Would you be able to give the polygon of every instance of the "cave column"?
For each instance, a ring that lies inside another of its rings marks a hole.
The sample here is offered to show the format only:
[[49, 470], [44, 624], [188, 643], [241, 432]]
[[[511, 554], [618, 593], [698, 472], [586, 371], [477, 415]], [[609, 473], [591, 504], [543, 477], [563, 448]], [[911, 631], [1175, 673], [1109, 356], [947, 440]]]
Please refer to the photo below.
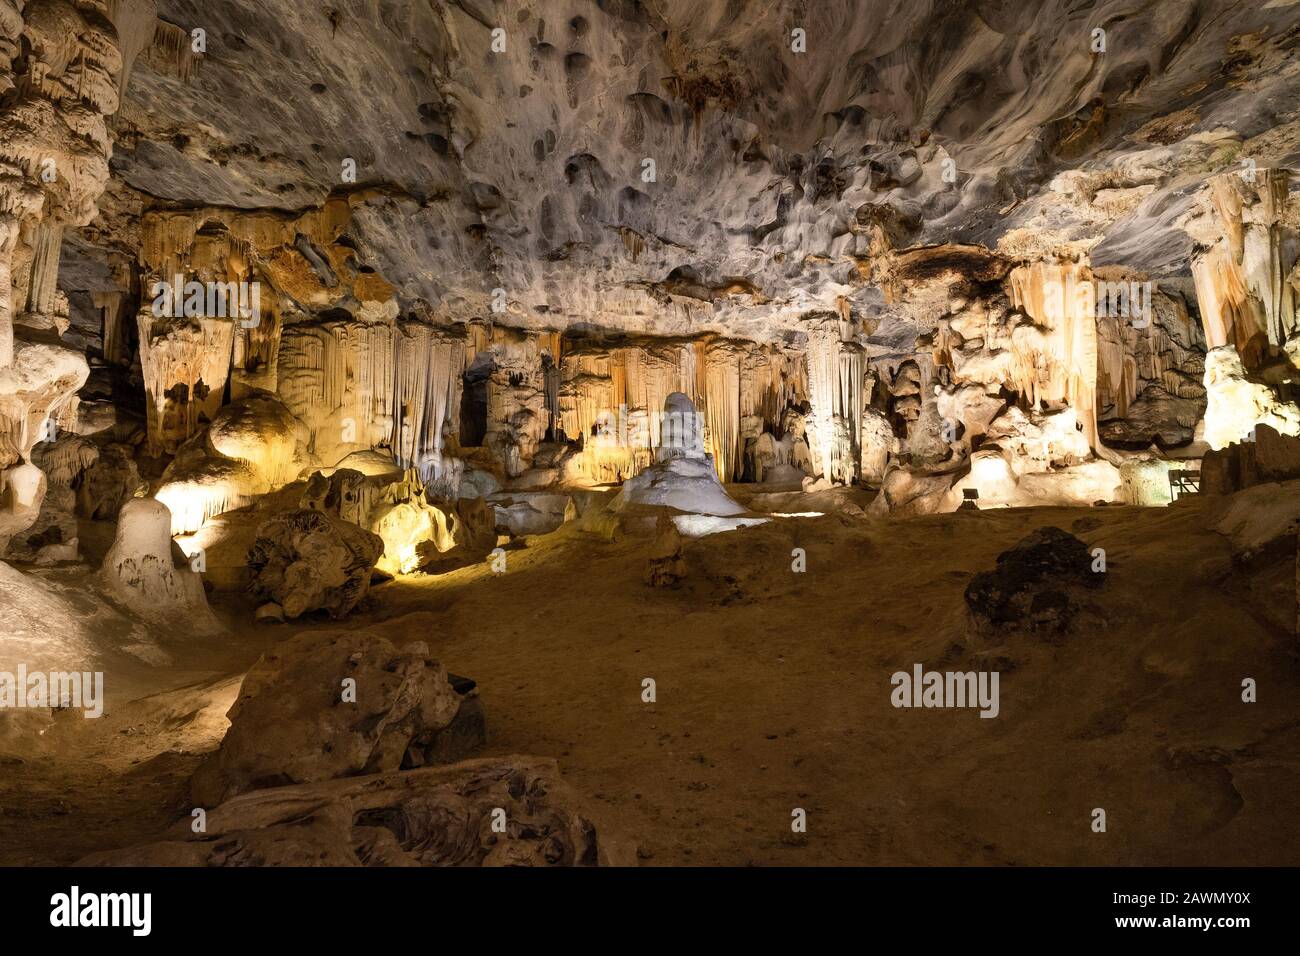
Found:
[[38, 317], [51, 317], [57, 315], [57, 284], [64, 228], [62, 224], [52, 219], [47, 219], [36, 228], [27, 307], [27, 313]]
[[14, 344], [12, 301], [12, 284], [11, 280], [12, 258], [17, 236], [18, 226], [16, 221], [0, 218], [0, 369], [8, 368], [13, 364]]

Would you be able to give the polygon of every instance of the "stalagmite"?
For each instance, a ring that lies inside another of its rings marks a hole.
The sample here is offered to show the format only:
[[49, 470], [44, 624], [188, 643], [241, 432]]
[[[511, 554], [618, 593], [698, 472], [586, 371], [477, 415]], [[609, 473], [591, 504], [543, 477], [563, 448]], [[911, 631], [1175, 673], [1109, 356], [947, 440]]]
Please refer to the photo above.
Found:
[[636, 476], [626, 481], [610, 506], [613, 512], [635, 512], [648, 507], [666, 507], [691, 515], [729, 517], [744, 514], [745, 508], [727, 495], [720, 482], [709, 452], [704, 448], [707, 428], [693, 402], [683, 393], [673, 393], [666, 398], [663, 410], [667, 440], [656, 451], [656, 462]]
[[594, 482], [614, 482], [634, 476], [650, 464], [661, 441], [661, 411], [669, 394], [682, 391], [696, 402], [707, 425], [707, 443], [720, 479], [731, 482], [742, 477], [746, 447], [745, 422], [773, 433], [782, 431], [785, 410], [807, 394], [802, 357], [749, 342], [706, 336], [691, 340], [643, 338], [608, 346], [592, 343], [566, 348], [561, 364], [562, 379], [559, 391], [559, 425], [568, 439], [584, 441], [583, 471]]
[[99, 576], [100, 583], [108, 595], [145, 619], [176, 626], [181, 623], [192, 633], [214, 633], [222, 629], [208, 606], [201, 577], [190, 566], [189, 561], [171, 541], [172, 516], [164, 503], [151, 498], [134, 498], [124, 506], [118, 517], [117, 532], [112, 546], [105, 557]]
[[267, 395], [259, 395], [224, 407], [214, 414], [200, 447], [183, 446], [164, 473], [156, 495], [172, 512], [172, 534], [190, 534], [199, 530], [208, 519], [251, 503], [259, 496], [276, 491], [296, 478], [304, 465], [297, 455], [299, 425], [283, 404]]

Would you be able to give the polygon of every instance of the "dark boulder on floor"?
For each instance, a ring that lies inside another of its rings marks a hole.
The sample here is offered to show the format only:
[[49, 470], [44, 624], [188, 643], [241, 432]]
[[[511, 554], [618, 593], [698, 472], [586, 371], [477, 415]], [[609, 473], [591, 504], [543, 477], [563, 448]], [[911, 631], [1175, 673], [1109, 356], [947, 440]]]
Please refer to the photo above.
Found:
[[1095, 589], [1103, 583], [1104, 571], [1094, 570], [1097, 560], [1084, 542], [1060, 528], [1048, 526], [1038, 529], [998, 556], [995, 569], [977, 573], [966, 587], [965, 598], [977, 628], [984, 633], [1025, 631], [1048, 636], [1062, 634], [1069, 629], [1080, 607], [1079, 596], [1084, 589]]

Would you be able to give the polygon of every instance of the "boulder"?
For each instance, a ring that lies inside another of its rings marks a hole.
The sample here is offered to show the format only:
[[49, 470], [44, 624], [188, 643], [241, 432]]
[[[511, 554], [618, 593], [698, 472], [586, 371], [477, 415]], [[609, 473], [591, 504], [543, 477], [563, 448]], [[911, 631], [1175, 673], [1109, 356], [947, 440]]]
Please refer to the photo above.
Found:
[[495, 510], [496, 526], [499, 530], [514, 536], [547, 534], [560, 528], [570, 516], [574, 507], [570, 496], [566, 494], [550, 494], [542, 492], [526, 492], [512, 491], [491, 496], [488, 500]]
[[266, 654], [250, 670], [228, 715], [231, 725], [218, 750], [201, 766], [190, 785], [197, 804], [212, 807], [248, 790], [390, 771], [463, 759], [484, 742], [482, 711], [472, 682], [462, 682], [465, 693], [458, 692], [441, 663], [430, 658], [427, 645], [415, 642], [400, 651], [384, 637], [365, 631], [303, 632]]
[[1139, 458], [1123, 462], [1119, 467], [1124, 500], [1127, 504], [1141, 506], [1162, 506], [1172, 503], [1172, 494], [1169, 477], [1170, 470], [1181, 468], [1182, 462], [1151, 458]]
[[1105, 575], [1092, 570], [1094, 559], [1084, 542], [1060, 528], [1048, 526], [1038, 529], [998, 556], [995, 569], [977, 573], [966, 588], [965, 599], [977, 629], [986, 634], [1026, 631], [1048, 637], [1063, 635], [1069, 628], [1080, 607], [1079, 590], [1101, 587]]
[[954, 473], [931, 475], [899, 467], [893, 467], [886, 472], [878, 494], [868, 507], [868, 514], [906, 516], [925, 515], [953, 509], [946, 506], [950, 491], [956, 478]]
[[1297, 532], [1300, 528], [1300, 479], [1287, 482], [1260, 484], [1218, 500], [1215, 509], [1208, 517], [1209, 528], [1230, 540], [1234, 557], [1246, 560], [1269, 550], [1284, 550], [1292, 546]]
[[1162, 384], [1153, 382], [1147, 385], [1136, 399], [1128, 406], [1123, 417], [1110, 418], [1099, 423], [1099, 434], [1104, 443], [1111, 448], [1145, 449], [1154, 444], [1163, 449], [1181, 447], [1193, 442], [1196, 424], [1204, 412], [1205, 398], [1202, 394], [1179, 395], [1171, 394]]
[[280, 603], [288, 619], [296, 618], [309, 611], [324, 610], [337, 620], [349, 613], [368, 593], [372, 571], [383, 550], [383, 540], [376, 534], [319, 511], [303, 509], [274, 516], [260, 526], [247, 556], [250, 573], [249, 589], [258, 599]]
[[194, 833], [188, 816], [176, 824], [163, 840], [127, 849], [93, 854], [78, 864], [88, 866], [635, 866], [635, 846], [596, 820], [576, 793], [563, 781], [553, 760], [534, 757], [510, 756], [263, 790], [239, 796], [209, 811], [204, 833]]
[[348, 468], [338, 468], [327, 474], [321, 471], [314, 471], [309, 477], [300, 498], [300, 508], [322, 512], [359, 526], [366, 524], [378, 484], [369, 480], [362, 472]]

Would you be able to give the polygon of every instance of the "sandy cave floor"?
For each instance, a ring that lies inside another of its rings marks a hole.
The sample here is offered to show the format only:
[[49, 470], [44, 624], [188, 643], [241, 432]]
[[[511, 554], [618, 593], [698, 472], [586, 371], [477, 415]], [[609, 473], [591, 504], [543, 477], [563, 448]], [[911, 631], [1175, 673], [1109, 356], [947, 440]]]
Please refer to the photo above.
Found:
[[[401, 579], [375, 589], [370, 608], [345, 621], [253, 626], [247, 604], [222, 598], [217, 609], [233, 623], [233, 637], [216, 643], [174, 634], [162, 642], [174, 665], [107, 674], [111, 706], [100, 721], [62, 714], [42, 735], [0, 740], [0, 864], [70, 864], [88, 852], [144, 842], [189, 813], [185, 782], [220, 738], [242, 674], [264, 648], [302, 629], [374, 627], [398, 642], [426, 640], [451, 671], [476, 678], [489, 719], [489, 755], [528, 753], [556, 756], [565, 777], [634, 842], [645, 865], [1000, 864], [1294, 864], [1300, 861], [1300, 667], [1295, 640], [1274, 616], [1249, 612], [1253, 598], [1221, 538], [1202, 529], [1201, 501], [1166, 509], [1104, 508], [968, 512], [913, 519], [791, 518], [687, 543], [688, 579], [677, 590], [651, 590], [642, 580], [647, 542], [560, 532], [511, 552], [504, 576], [481, 566], [443, 576]], [[984, 652], [968, 644], [963, 591], [970, 576], [1035, 527], [1052, 523], [1107, 551], [1107, 580], [1086, 623], [1060, 646], [1023, 638]], [[1001, 667], [1001, 715], [988, 721], [972, 710], [899, 710], [890, 706], [890, 675], [918, 663], [943, 671]], [[1259, 703], [1240, 702], [1242, 677], [1258, 680]], [[808, 833], [790, 832], [794, 807], [808, 810]], [[808, 572], [792, 574], [790, 552], [806, 548]], [[657, 703], [640, 702], [644, 677], [657, 680]], [[1107, 810], [1107, 833], [1089, 829], [1094, 807]]]

